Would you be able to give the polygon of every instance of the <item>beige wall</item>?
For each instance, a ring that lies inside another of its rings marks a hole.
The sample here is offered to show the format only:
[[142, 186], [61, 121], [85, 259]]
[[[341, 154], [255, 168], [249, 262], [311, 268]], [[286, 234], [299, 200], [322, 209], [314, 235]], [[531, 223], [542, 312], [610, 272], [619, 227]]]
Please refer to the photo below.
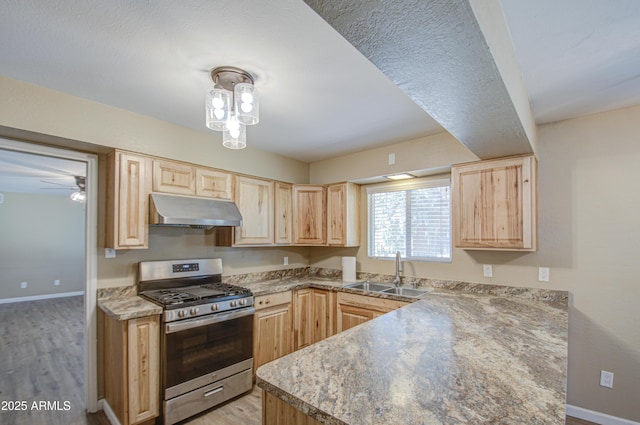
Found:
[[[70, 292], [85, 291], [84, 264], [85, 216], [84, 205], [73, 201], [66, 197], [4, 192], [4, 200], [0, 207], [0, 295], [0, 299], [35, 296]], [[22, 289], [19, 284], [25, 280], [28, 284], [27, 289]], [[54, 286], [54, 280], [60, 280], [60, 286]]]
[[[406, 266], [406, 274], [437, 278], [570, 290], [571, 294], [568, 403], [640, 422], [640, 405], [636, 402], [640, 389], [640, 341], [638, 241], [640, 236], [635, 220], [639, 211], [640, 149], [637, 133], [640, 120], [640, 107], [636, 107], [540, 127], [539, 136], [540, 184], [540, 232], [538, 252], [522, 254], [454, 250], [452, 264], [411, 263]], [[93, 152], [102, 147], [127, 149], [284, 181], [321, 183], [365, 179], [392, 172], [422, 170], [439, 173], [453, 163], [473, 160], [475, 156], [446, 134], [319, 162], [309, 165], [279, 156], [251, 149], [236, 152], [222, 149], [216, 135], [205, 134], [132, 113], [5, 78], [0, 76], [0, 133], [6, 135], [22, 134], [31, 139], [56, 144], [62, 139], [81, 141], [80, 146]], [[211, 233], [195, 230], [151, 229], [149, 250], [119, 251], [116, 259], [99, 258], [99, 287], [135, 284], [135, 268], [138, 261], [203, 256], [222, 256], [226, 274], [278, 269], [284, 255], [288, 255], [292, 267], [309, 264], [323, 267], [340, 268], [340, 255], [358, 256], [358, 270], [391, 274], [394, 268], [390, 262], [367, 260], [365, 247], [344, 249], [320, 248], [281, 248], [235, 249], [214, 247]], [[615, 372], [614, 389], [610, 390], [597, 386], [600, 369]], [[551, 266], [551, 283], [541, 283], [536, 280], [538, 266]], [[482, 264], [494, 264], [494, 278], [482, 278]], [[386, 165], [390, 152], [396, 153], [396, 166]], [[104, 229], [104, 207], [101, 203], [99, 229]]]
[[80, 146], [91, 152], [105, 151], [105, 147], [116, 148], [185, 161], [247, 174], [295, 183], [307, 183], [309, 174], [308, 164], [281, 156], [250, 148], [238, 151], [224, 148], [221, 142], [221, 133], [207, 130], [203, 119], [202, 132], [197, 131], [145, 116], [5, 77], [0, 75], [0, 135], [11, 136], [24, 131], [29, 139], [42, 140], [47, 143], [59, 144], [58, 139], [83, 142]]
[[[448, 133], [442, 133], [436, 135], [379, 148], [312, 163], [309, 170], [310, 182], [314, 184], [324, 184], [345, 181], [366, 181], [383, 175], [404, 172], [413, 172], [417, 175], [424, 175], [448, 171], [451, 164], [478, 160], [475, 155]], [[392, 152], [395, 156], [395, 165], [388, 165], [389, 156]]]
[[[219, 168], [235, 172], [295, 183], [308, 183], [309, 164], [251, 148], [238, 151], [222, 148], [220, 133], [207, 131], [203, 124], [203, 133], [148, 117], [1, 76], [0, 78], [0, 135], [103, 154], [113, 148], [117, 148]], [[283, 268], [283, 256], [289, 256], [289, 268], [308, 265], [308, 248], [282, 249], [278, 248], [236, 249], [214, 247], [212, 233], [185, 229], [151, 229], [148, 250], [119, 250], [115, 259], [104, 259], [105, 199], [105, 163], [103, 155], [100, 161], [99, 191], [98, 284], [100, 288], [136, 284], [136, 269], [138, 261], [203, 257], [222, 257], [226, 275]]]
[[[530, 287], [570, 290], [570, 311], [568, 404], [640, 422], [640, 308], [640, 267], [639, 254], [640, 226], [638, 222], [640, 207], [640, 141], [639, 136], [640, 106], [542, 126], [539, 131], [539, 250], [534, 253], [481, 252], [454, 250], [452, 264], [407, 263], [405, 274], [436, 278]], [[340, 268], [340, 255], [356, 255], [358, 271], [393, 274], [393, 263], [389, 261], [368, 260], [366, 250], [366, 207], [362, 215], [363, 230], [362, 248], [311, 250], [310, 266]], [[353, 168], [348, 171], [353, 179], [388, 173], [386, 162], [371, 160], [372, 152], [347, 156]], [[333, 170], [339, 170], [344, 164], [344, 157], [322, 162], [321, 166], [328, 174], [317, 173], [316, 163], [311, 165], [312, 182], [333, 179]], [[615, 372], [614, 389], [609, 389], [598, 386], [600, 369]], [[551, 281], [537, 282], [537, 268], [541, 266], [551, 267]], [[481, 264], [493, 264], [493, 278], [483, 278]], [[406, 155], [432, 157], [418, 146], [413, 155], [407, 150]], [[443, 162], [432, 166], [446, 165], [452, 162]], [[436, 157], [446, 159], [438, 153]]]
[[[137, 262], [142, 261], [150, 261], [189, 258], [221, 258], [225, 275], [276, 270], [288, 268], [304, 267], [308, 266], [308, 256], [309, 248], [305, 247], [277, 248], [278, 247], [247, 248], [215, 247], [214, 242], [215, 230], [208, 231], [195, 229], [158, 227], [150, 229], [149, 242], [149, 249], [143, 250], [118, 250], [116, 258], [107, 259], [102, 256], [99, 260], [99, 287], [103, 288], [133, 285], [137, 282]], [[289, 265], [284, 267], [283, 262], [284, 256], [288, 257]]]

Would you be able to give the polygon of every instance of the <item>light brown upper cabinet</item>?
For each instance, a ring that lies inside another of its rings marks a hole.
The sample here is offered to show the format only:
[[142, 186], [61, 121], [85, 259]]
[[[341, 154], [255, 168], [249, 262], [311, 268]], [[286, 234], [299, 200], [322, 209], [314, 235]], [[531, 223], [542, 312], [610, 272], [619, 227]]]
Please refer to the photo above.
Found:
[[277, 182], [275, 184], [275, 244], [291, 244], [293, 240], [292, 231], [293, 233], [293, 210], [292, 199], [293, 185], [287, 183]]
[[162, 160], [153, 160], [153, 191], [176, 194], [191, 195], [195, 195], [196, 191], [195, 167], [188, 164], [174, 161]]
[[265, 245], [274, 243], [274, 185], [273, 181], [259, 179], [242, 176], [235, 176], [234, 182], [235, 190], [235, 201], [242, 216], [243, 224], [239, 227], [235, 227], [235, 234], [234, 245]]
[[494, 250], [510, 250], [533, 251], [537, 250], [537, 161], [533, 155], [526, 155], [454, 165], [452, 169], [452, 203], [454, 244], [455, 248]]
[[293, 185], [293, 235], [295, 244], [311, 244], [320, 245], [325, 244], [326, 225], [325, 192], [325, 186], [319, 185]]
[[148, 202], [151, 185], [151, 172], [152, 162], [151, 158], [136, 154], [116, 150], [110, 153], [107, 158], [107, 203], [105, 247], [116, 249], [148, 249]]
[[232, 174], [212, 169], [196, 167], [195, 194], [198, 196], [228, 200], [233, 200], [232, 180], [233, 182]]
[[327, 244], [337, 246], [354, 247], [360, 245], [360, 186], [353, 183], [340, 183], [327, 186]]

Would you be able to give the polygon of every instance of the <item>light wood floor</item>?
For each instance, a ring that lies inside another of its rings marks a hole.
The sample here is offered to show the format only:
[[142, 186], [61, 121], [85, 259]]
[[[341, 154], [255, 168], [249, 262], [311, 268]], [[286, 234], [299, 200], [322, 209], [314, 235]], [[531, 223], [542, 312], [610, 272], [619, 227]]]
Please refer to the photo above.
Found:
[[[62, 298], [5, 304], [0, 304], [0, 401], [24, 401], [27, 405], [27, 410], [0, 410], [0, 423], [4, 425], [18, 425], [83, 424], [100, 425], [105, 423], [99, 415], [86, 415], [84, 400], [84, 296]], [[38, 409], [34, 407], [33, 402], [50, 402], [48, 408]]]
[[[0, 411], [0, 425], [110, 425], [102, 410], [95, 414], [86, 414], [84, 404], [84, 321], [83, 296], [73, 297], [0, 305], [0, 401], [27, 401], [30, 408], [26, 411]], [[253, 390], [210, 411], [185, 421], [184, 425], [261, 425], [261, 390], [256, 386]], [[59, 401], [62, 408], [64, 401], [70, 401], [70, 411], [43, 411], [31, 410], [31, 404], [35, 401]], [[568, 417], [566, 425], [597, 425], [590, 422]]]

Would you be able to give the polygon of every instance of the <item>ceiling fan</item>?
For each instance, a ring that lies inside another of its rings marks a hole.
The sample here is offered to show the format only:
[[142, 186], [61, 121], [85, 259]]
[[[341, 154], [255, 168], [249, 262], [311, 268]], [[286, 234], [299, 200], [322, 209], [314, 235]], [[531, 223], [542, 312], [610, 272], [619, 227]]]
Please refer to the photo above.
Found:
[[[47, 180], [41, 180], [42, 184], [43, 183], [59, 186], [61, 187], [44, 187], [40, 189], [44, 190], [72, 190], [70, 197], [73, 201], [84, 203], [86, 199], [86, 176], [72, 176], [75, 181], [75, 185], [70, 186], [67, 184], [49, 181]], [[67, 178], [65, 177], [59, 177], [62, 178]]]

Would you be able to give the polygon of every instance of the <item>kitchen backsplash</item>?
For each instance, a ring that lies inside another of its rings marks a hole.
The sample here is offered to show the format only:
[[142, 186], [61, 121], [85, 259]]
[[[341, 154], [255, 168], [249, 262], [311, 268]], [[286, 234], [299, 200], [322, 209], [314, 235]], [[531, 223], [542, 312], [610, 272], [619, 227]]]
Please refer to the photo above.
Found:
[[[487, 284], [444, 280], [416, 277], [402, 277], [403, 285], [414, 285], [421, 287], [449, 290], [469, 294], [478, 294], [520, 298], [568, 305], [568, 291], [563, 291]], [[271, 271], [223, 276], [223, 281], [230, 284], [240, 285], [248, 283], [267, 281], [274, 281], [294, 277], [305, 277], [340, 280], [342, 276], [342, 271], [338, 269], [307, 267], [301, 267]], [[104, 288], [98, 290], [98, 298], [102, 299], [132, 296], [137, 295], [137, 286], [125, 286], [127, 287]], [[357, 279], [361, 281], [365, 280], [375, 282], [389, 282], [393, 281], [393, 275], [374, 274], [363, 272], [357, 272]]]

